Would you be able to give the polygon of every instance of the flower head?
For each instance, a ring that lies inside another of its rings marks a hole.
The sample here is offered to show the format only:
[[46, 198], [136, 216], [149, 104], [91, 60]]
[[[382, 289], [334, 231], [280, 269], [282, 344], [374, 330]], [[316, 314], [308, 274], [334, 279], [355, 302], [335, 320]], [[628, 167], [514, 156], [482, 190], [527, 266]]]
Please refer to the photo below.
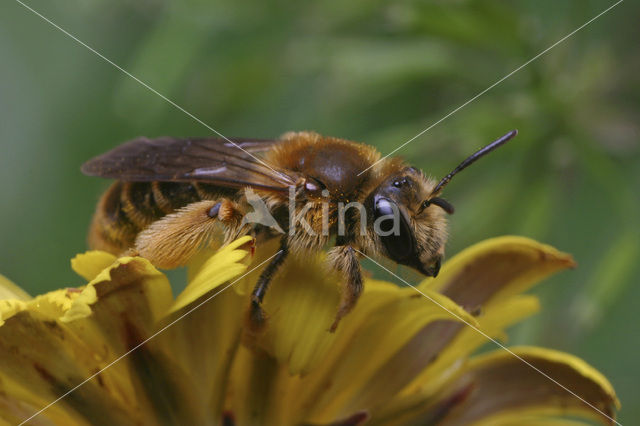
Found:
[[437, 279], [427, 279], [414, 289], [370, 279], [356, 309], [344, 319], [336, 333], [328, 332], [340, 299], [337, 277], [322, 269], [322, 256], [290, 260], [273, 284], [263, 306], [269, 315], [267, 327], [257, 335], [248, 333], [244, 322], [250, 291], [261, 266], [272, 252], [267, 244], [252, 257], [251, 239], [245, 236], [212, 254], [201, 256], [190, 265], [188, 287], [174, 299], [167, 277], [141, 257], [116, 258], [103, 252], [88, 252], [71, 260], [74, 270], [89, 281], [85, 287], [63, 289], [32, 298], [7, 281], [0, 282], [0, 415], [10, 424], [28, 419], [31, 424], [305, 424], [430, 424], [453, 425], [536, 424], [546, 420], [559, 424], [576, 424], [556, 419], [562, 415], [609, 423], [618, 404], [613, 388], [601, 374], [573, 355], [535, 347], [518, 347], [473, 355], [488, 338], [504, 339], [505, 328], [538, 310], [537, 298], [522, 293], [552, 273], [574, 265], [569, 255], [519, 236], [497, 238], [472, 246], [446, 263]]

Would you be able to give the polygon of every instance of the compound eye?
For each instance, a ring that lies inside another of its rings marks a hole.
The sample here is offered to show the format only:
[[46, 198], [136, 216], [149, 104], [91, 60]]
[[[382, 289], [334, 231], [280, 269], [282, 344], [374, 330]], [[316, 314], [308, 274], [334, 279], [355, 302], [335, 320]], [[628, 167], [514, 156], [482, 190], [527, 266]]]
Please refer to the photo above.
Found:
[[414, 248], [413, 234], [410, 227], [397, 205], [388, 199], [384, 198], [380, 198], [375, 202], [374, 211], [375, 222], [374, 229], [378, 234], [390, 258], [398, 262], [408, 259], [413, 254]]

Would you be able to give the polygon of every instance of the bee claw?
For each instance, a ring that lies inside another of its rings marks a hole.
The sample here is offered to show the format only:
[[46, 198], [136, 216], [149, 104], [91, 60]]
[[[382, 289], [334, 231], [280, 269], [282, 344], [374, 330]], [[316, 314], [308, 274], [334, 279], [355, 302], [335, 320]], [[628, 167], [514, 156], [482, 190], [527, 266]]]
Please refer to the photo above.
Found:
[[265, 312], [262, 308], [259, 300], [254, 296], [252, 298], [250, 307], [248, 313], [248, 325], [250, 330], [252, 334], [256, 334], [263, 330], [266, 324], [267, 320], [267, 316]]
[[328, 330], [331, 333], [335, 333], [340, 322], [342, 318], [342, 316], [338, 314], [334, 320], [331, 326]]
[[441, 258], [437, 258], [432, 268], [432, 275], [434, 278], [437, 277], [440, 271], [441, 267]]

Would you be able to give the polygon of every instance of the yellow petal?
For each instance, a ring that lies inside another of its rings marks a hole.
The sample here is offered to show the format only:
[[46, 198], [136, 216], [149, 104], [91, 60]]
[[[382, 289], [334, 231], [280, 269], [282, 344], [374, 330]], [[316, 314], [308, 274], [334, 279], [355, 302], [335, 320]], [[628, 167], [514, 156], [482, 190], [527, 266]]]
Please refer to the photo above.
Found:
[[323, 263], [324, 255], [309, 255], [302, 259], [291, 255], [273, 280], [266, 295], [263, 306], [267, 316], [267, 325], [254, 344], [261, 346], [270, 354], [288, 366], [291, 374], [307, 373], [325, 354], [336, 335], [328, 331], [335, 317], [340, 298], [336, 274], [326, 271]]
[[553, 418], [553, 413], [545, 417], [543, 410], [532, 410], [528, 413], [522, 411], [517, 413], [509, 412], [493, 415], [474, 423], [473, 426], [555, 426], [587, 426], [592, 424], [591, 422], [566, 419]]
[[[484, 344], [495, 345], [491, 343], [487, 336], [498, 340], [506, 341], [505, 329], [510, 326], [533, 314], [539, 310], [539, 303], [537, 298], [533, 296], [522, 295], [513, 297], [489, 309], [476, 318], [481, 332], [465, 325], [453, 324], [448, 327], [453, 336], [445, 347], [438, 353], [438, 357], [423, 370], [402, 392], [401, 398], [412, 393], [420, 392], [426, 397], [438, 391], [439, 386], [448, 379], [447, 374], [442, 373], [446, 371], [450, 374], [455, 373], [455, 366], [460, 366], [459, 361], [467, 358]], [[420, 337], [426, 342], [434, 341], [434, 336], [445, 334], [443, 326], [433, 327], [430, 336], [424, 335]], [[457, 334], [453, 329], [458, 329]]]
[[221, 419], [232, 362], [240, 345], [244, 314], [247, 305], [245, 300], [230, 289], [217, 295], [194, 310], [182, 310], [167, 318], [177, 322], [157, 337], [158, 344], [163, 346], [166, 353], [170, 353], [171, 357], [182, 370], [184, 375], [183, 379], [188, 381], [188, 387], [198, 391], [190, 393], [190, 398], [202, 411], [203, 418], [208, 418], [207, 423], [217, 423]]
[[619, 403], [611, 384], [598, 372], [579, 358], [562, 352], [532, 347], [515, 347], [509, 349], [521, 359], [504, 350], [498, 350], [473, 359], [441, 389], [436, 399], [402, 420], [419, 423], [427, 423], [437, 419], [439, 425], [465, 425], [482, 423], [494, 416], [520, 415], [525, 418], [532, 415], [548, 417], [568, 416], [597, 421], [603, 424], [609, 424]]
[[306, 404], [295, 396], [302, 389], [307, 389], [307, 377], [295, 376], [290, 375], [286, 364], [281, 364], [274, 358], [265, 352], [241, 346], [234, 362], [229, 389], [230, 398], [227, 403], [227, 412], [231, 414], [237, 424], [255, 424], [276, 426], [293, 424], [318, 425], [323, 424], [336, 426], [341, 425], [361, 425], [368, 417], [367, 413], [363, 411], [355, 412], [341, 418], [336, 417], [327, 422], [318, 422], [309, 420]]
[[88, 317], [92, 313], [91, 306], [98, 300], [95, 287], [92, 285], [88, 285], [83, 288], [77, 296], [73, 304], [65, 311], [63, 316], [59, 319], [63, 322], [68, 322]]
[[5, 320], [11, 317], [17, 313], [25, 309], [27, 303], [21, 300], [0, 300], [0, 327], [4, 324]]
[[[104, 367], [110, 367], [54, 406], [63, 407], [76, 415], [75, 421], [66, 423], [93, 423], [126, 424], [158, 421], [158, 412], [175, 416], [180, 411], [172, 404], [158, 403], [166, 394], [165, 390], [174, 391], [168, 401], [180, 401], [180, 394], [189, 397], [189, 390], [183, 387], [178, 374], [163, 375], [164, 372], [176, 370], [171, 362], [152, 340], [116, 363], [111, 363], [154, 333], [156, 322], [171, 304], [171, 291], [166, 278], [142, 258], [122, 258], [102, 272], [83, 289], [60, 290], [32, 299], [23, 310], [8, 318], [0, 329], [0, 384], [4, 385], [5, 405], [9, 409], [20, 408], [23, 413], [33, 413]], [[144, 374], [151, 369], [155, 374], [150, 378]], [[14, 401], [30, 401], [27, 407]], [[43, 419], [52, 419], [45, 411]], [[188, 403], [179, 407], [189, 410]], [[162, 383], [172, 386], [156, 386]]]
[[249, 261], [249, 251], [241, 248], [252, 242], [252, 237], [248, 236], [244, 236], [219, 250], [200, 265], [198, 265], [196, 270], [189, 273], [192, 277], [186, 288], [177, 298], [175, 302], [171, 307], [169, 312], [175, 312], [194, 302], [206, 294], [223, 284], [241, 275], [247, 269], [247, 265], [244, 261]]
[[[171, 289], [167, 278], [145, 259], [140, 257], [126, 257], [120, 259], [97, 275], [86, 287], [63, 318], [66, 324], [94, 348], [105, 348], [98, 353], [101, 360], [115, 359], [125, 353], [131, 352], [103, 373], [103, 381], [112, 380], [120, 389], [120, 397], [141, 412], [145, 422], [155, 423], [161, 419], [172, 422], [184, 421], [188, 423], [199, 422], [197, 413], [192, 403], [194, 390], [188, 387], [180, 368], [158, 340], [158, 324], [172, 303]], [[89, 309], [90, 316], [82, 316]]]
[[[482, 332], [493, 338], [505, 338], [504, 329], [538, 310], [537, 298], [514, 296], [554, 272], [574, 265], [571, 257], [547, 246], [526, 238], [509, 236], [496, 238], [479, 243], [465, 250], [444, 265], [438, 279], [426, 279], [419, 287], [439, 290], [470, 311], [480, 312], [478, 319]], [[415, 398], [424, 400], [430, 396], [447, 377], [440, 372], [454, 373], [456, 365], [489, 339], [475, 329], [458, 324], [435, 324], [418, 336], [419, 341], [439, 341], [439, 347], [432, 345], [430, 355], [436, 359], [434, 363], [424, 363], [425, 367], [394, 401], [389, 401], [381, 411], [393, 410], [393, 406], [406, 404], [407, 399]]]
[[443, 265], [440, 275], [435, 279], [427, 279], [421, 284], [421, 288], [429, 288], [444, 294], [470, 311], [480, 308], [484, 309], [487, 303], [495, 303], [510, 296], [527, 290], [533, 285], [559, 270], [574, 267], [575, 263], [570, 255], [561, 252], [552, 247], [524, 237], [504, 236], [483, 241], [464, 250]]
[[[10, 317], [0, 329], [0, 357], [3, 361], [0, 367], [0, 384], [4, 401], [4, 405], [9, 412], [0, 413], [1, 417], [10, 418], [22, 421], [53, 401], [97, 370], [99, 363], [94, 357], [94, 352], [85, 342], [61, 323], [46, 314], [30, 308]], [[83, 386], [73, 396], [58, 403], [52, 411], [43, 413], [41, 421], [60, 418], [60, 409], [68, 410], [71, 424], [83, 424], [90, 419], [130, 423], [125, 407], [95, 380]]]
[[75, 289], [60, 289], [36, 297], [27, 301], [19, 300], [0, 300], [0, 326], [5, 321], [23, 310], [37, 310], [53, 318], [57, 318], [65, 313], [71, 306], [73, 302], [79, 295], [79, 291]]
[[[485, 333], [495, 338], [503, 337], [504, 328], [536, 310], [538, 306], [535, 298], [523, 298], [504, 304], [514, 295], [525, 290], [539, 280], [556, 271], [573, 265], [570, 256], [529, 239], [517, 237], [502, 237], [483, 242], [466, 250], [446, 264], [437, 280], [427, 280], [419, 287], [423, 292], [435, 288], [471, 312], [481, 309], [485, 323], [480, 325]], [[360, 383], [364, 391], [354, 398], [347, 407], [352, 410], [373, 406], [386, 401], [384, 395], [401, 383], [414, 392], [428, 380], [439, 376], [436, 371], [447, 371], [459, 359], [464, 359], [472, 351], [487, 340], [475, 330], [455, 322], [430, 324], [402, 345], [392, 357], [378, 367], [381, 372], [378, 376], [377, 386], [372, 378], [365, 384]], [[458, 337], [459, 332], [465, 333], [457, 338], [457, 344], [449, 348], [449, 344]], [[363, 344], [362, 347], [375, 347], [375, 344]], [[460, 308], [451, 303], [453, 311]], [[346, 408], [338, 414], [348, 414]], [[438, 361], [431, 370], [433, 359]]]
[[[123, 287], [133, 286], [140, 286], [149, 299], [149, 305], [154, 310], [154, 314], [157, 320], [162, 313], [160, 306], [166, 306], [172, 299], [169, 283], [164, 275], [152, 266], [148, 260], [140, 257], [123, 257], [101, 269], [87, 285], [79, 291], [78, 296], [74, 299], [72, 304], [62, 317], [61, 321], [68, 322], [89, 316], [92, 312], [91, 306], [100, 298]], [[82, 259], [107, 260], [103, 255], [94, 256], [80, 257]], [[90, 269], [85, 267], [89, 264], [85, 264], [81, 270], [86, 272]], [[97, 267], [99, 263], [94, 262], [90, 264]], [[90, 252], [94, 253], [104, 253], [102, 252]]]
[[7, 278], [0, 273], [0, 300], [14, 299], [15, 300], [27, 300], [31, 299], [31, 296]]
[[[429, 324], [436, 321], [459, 321], [448, 310], [474, 324], [474, 318], [442, 295], [427, 290], [428, 295], [446, 309], [426, 299], [409, 288], [400, 288], [392, 284], [371, 280], [366, 281], [365, 290], [354, 311], [344, 318], [334, 335], [328, 331], [337, 311], [339, 292], [336, 279], [323, 265], [323, 255], [317, 257], [289, 258], [274, 281], [266, 297], [264, 306], [268, 316], [267, 328], [263, 335], [258, 337], [257, 345], [288, 370], [288, 375], [276, 381], [280, 398], [271, 404], [281, 404], [288, 417], [275, 423], [307, 422], [324, 423], [347, 417], [360, 409], [362, 405], [388, 397], [389, 393], [406, 385], [414, 376], [410, 373], [397, 380], [388, 381], [381, 369], [412, 337]], [[391, 367], [397, 370], [405, 360], [399, 360]], [[296, 374], [303, 374], [301, 379], [291, 378]]]
[[[20, 423], [29, 418], [34, 413], [51, 402], [51, 400], [42, 398], [20, 384], [0, 374], [0, 425], [15, 425]], [[44, 412], [26, 424], [33, 425], [70, 425], [85, 424], [77, 413], [71, 410], [64, 404], [54, 404]]]
[[[238, 280], [240, 275], [246, 270], [252, 243], [251, 237], [243, 237], [214, 253], [199, 254], [189, 265], [189, 284], [170, 309], [169, 314], [160, 325], [175, 323], [157, 336], [157, 341], [172, 358], [181, 370], [187, 387], [198, 390], [189, 396], [201, 419], [200, 423], [218, 423], [222, 417], [231, 367], [240, 343], [244, 316], [249, 301], [237, 293], [236, 287], [245, 285], [249, 281], [256, 283], [258, 272], [253, 272], [233, 284], [233, 289], [222, 291], [221, 284]], [[195, 304], [211, 293], [210, 299], [203, 303]]]
[[[440, 336], [434, 335], [432, 339], [424, 339], [423, 334], [433, 327], [440, 325], [449, 326], [456, 325], [463, 326], [464, 322], [478, 326], [474, 318], [446, 297], [428, 290], [422, 291], [430, 298], [428, 299], [411, 288], [398, 288], [394, 286], [394, 290], [401, 295], [392, 303], [381, 306], [362, 317], [362, 323], [352, 336], [341, 335], [342, 340], [330, 351], [338, 356], [332, 372], [324, 373], [334, 381], [329, 385], [336, 393], [326, 412], [331, 412], [335, 418], [341, 418], [365, 408], [369, 409], [382, 403], [409, 384], [420, 371], [438, 355]], [[322, 410], [315, 410], [319, 415]], [[344, 344], [342, 352], [340, 344]]]
[[[418, 288], [440, 291], [470, 312], [481, 312], [480, 320], [491, 337], [500, 337], [503, 329], [537, 310], [537, 301], [530, 299], [524, 303], [529, 307], [512, 309], [504, 303], [547, 276], [563, 268], [574, 266], [571, 257], [550, 247], [522, 237], [499, 237], [479, 243], [465, 250], [444, 265], [438, 279], [426, 279]], [[432, 348], [438, 355], [438, 363], [422, 373], [407, 389], [411, 392], [415, 391], [415, 386], [421, 386], [432, 373], [431, 368], [439, 369], [446, 368], [458, 359], [468, 355], [487, 338], [476, 331], [457, 324], [435, 325], [429, 330], [424, 331], [423, 339], [432, 340], [432, 336], [438, 336], [442, 348], [446, 348], [445, 352]], [[466, 336], [473, 336], [472, 341], [467, 341], [468, 337], [463, 336], [458, 339], [459, 343], [450, 347], [446, 347], [458, 334], [463, 329]], [[498, 329], [486, 321], [491, 318], [499, 318], [498, 323], [502, 329]], [[443, 336], [448, 336], [448, 342]]]
[[287, 372], [286, 365], [279, 364], [273, 357], [258, 349], [249, 349], [241, 345], [234, 360], [228, 387], [229, 397], [227, 403], [226, 411], [232, 414], [235, 424], [242, 425], [259, 425], [274, 426], [284, 424], [294, 424], [289, 421], [275, 421], [276, 418], [286, 417], [286, 410], [292, 406], [285, 407], [280, 403], [282, 395], [278, 393], [278, 378], [293, 379]]
[[95, 250], [93, 251], [88, 251], [84, 253], [76, 255], [71, 261], [71, 267], [77, 274], [89, 281], [93, 280], [99, 273], [117, 260], [115, 255], [102, 251]]

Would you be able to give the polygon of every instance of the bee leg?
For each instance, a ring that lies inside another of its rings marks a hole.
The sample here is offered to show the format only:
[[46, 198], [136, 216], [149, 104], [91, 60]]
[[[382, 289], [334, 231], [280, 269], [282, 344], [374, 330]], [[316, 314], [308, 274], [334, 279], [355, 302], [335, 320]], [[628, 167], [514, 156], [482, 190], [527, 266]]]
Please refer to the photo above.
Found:
[[208, 244], [224, 230], [225, 236], [225, 243], [236, 234], [241, 222], [242, 215], [237, 204], [227, 198], [219, 200], [205, 200], [190, 204], [152, 223], [138, 235], [133, 248], [139, 255], [148, 259], [157, 267], [165, 269], [172, 269], [186, 264], [197, 251]]
[[267, 266], [262, 272], [251, 295], [251, 303], [249, 313], [249, 323], [250, 329], [254, 332], [259, 331], [265, 323], [266, 317], [261, 305], [269, 285], [275, 274], [286, 258], [288, 254], [288, 248], [286, 236], [284, 236], [281, 241], [280, 249]]
[[440, 271], [441, 267], [441, 263], [442, 259], [441, 256], [438, 256], [435, 261], [432, 267], [432, 271], [433, 275], [432, 275], [434, 278], [437, 277]]
[[329, 251], [329, 261], [333, 268], [341, 273], [343, 277], [342, 291], [340, 304], [334, 321], [330, 328], [330, 332], [335, 332], [341, 319], [351, 311], [355, 306], [363, 289], [363, 279], [359, 261], [354, 247], [348, 246], [336, 246]]

